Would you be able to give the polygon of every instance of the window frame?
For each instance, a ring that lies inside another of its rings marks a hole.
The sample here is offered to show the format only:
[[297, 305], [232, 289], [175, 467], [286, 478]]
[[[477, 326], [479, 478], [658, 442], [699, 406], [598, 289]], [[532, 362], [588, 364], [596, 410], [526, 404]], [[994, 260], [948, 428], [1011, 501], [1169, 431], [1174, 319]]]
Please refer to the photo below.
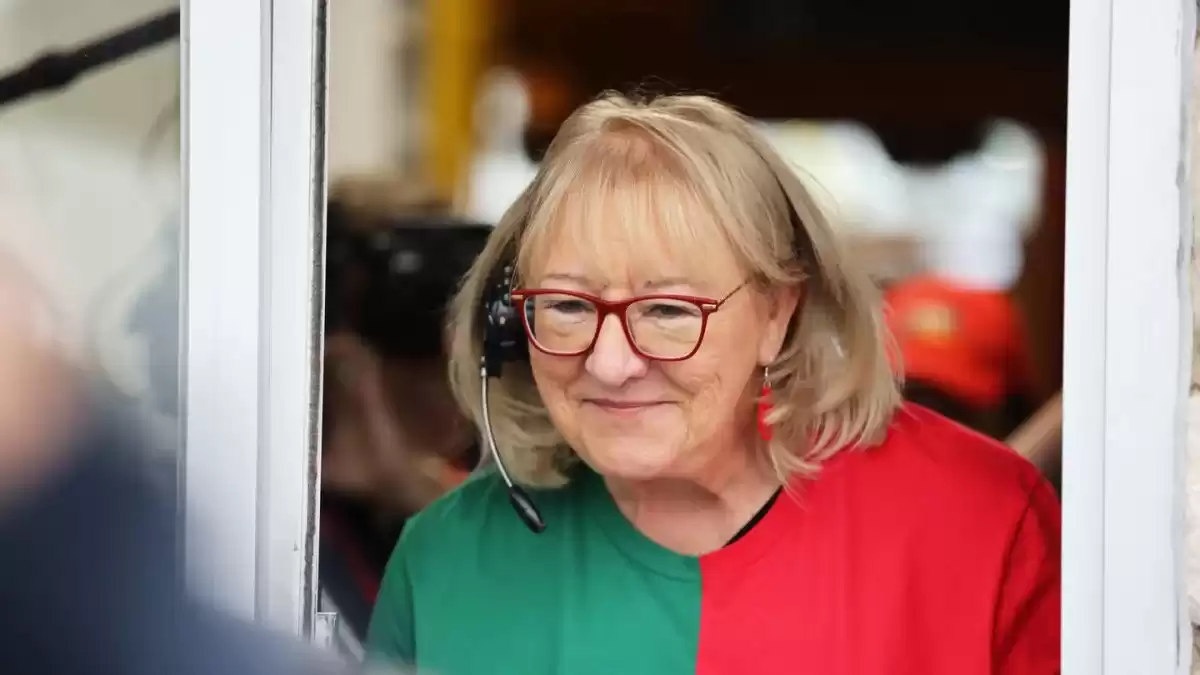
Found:
[[1139, 0], [1091, 0], [1071, 2], [1066, 227], [1063, 429], [1063, 674], [1188, 672], [1192, 641], [1185, 612], [1182, 571], [1185, 405], [1190, 374], [1192, 330], [1189, 278], [1191, 247], [1189, 132], [1190, 73], [1195, 31], [1196, 0], [1150, 3]]
[[208, 0], [182, 3], [182, 35], [184, 222], [184, 460], [182, 464], [184, 547], [191, 591], [230, 612], [311, 639], [317, 614], [319, 452], [324, 274], [326, 0]]

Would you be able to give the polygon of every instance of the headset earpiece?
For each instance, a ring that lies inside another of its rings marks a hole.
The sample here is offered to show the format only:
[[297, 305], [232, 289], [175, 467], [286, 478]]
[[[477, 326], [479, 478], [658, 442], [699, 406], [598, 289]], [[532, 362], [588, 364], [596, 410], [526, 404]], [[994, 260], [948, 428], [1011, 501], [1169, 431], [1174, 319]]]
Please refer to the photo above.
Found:
[[487, 377], [498, 377], [502, 374], [504, 363], [528, 361], [528, 346], [520, 316], [511, 296], [516, 263], [510, 261], [504, 263], [489, 280], [482, 299], [482, 307], [484, 328], [483, 367]]

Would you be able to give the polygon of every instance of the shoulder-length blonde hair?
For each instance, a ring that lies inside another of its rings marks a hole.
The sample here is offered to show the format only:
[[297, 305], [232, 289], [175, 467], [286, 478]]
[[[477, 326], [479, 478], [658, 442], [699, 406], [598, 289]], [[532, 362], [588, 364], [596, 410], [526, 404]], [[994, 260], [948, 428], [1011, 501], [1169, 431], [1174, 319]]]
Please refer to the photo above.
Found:
[[[601, 250], [620, 241], [618, 255], [653, 255], [667, 243], [675, 250], [679, 241], [727, 247], [746, 271], [766, 285], [802, 286], [802, 299], [778, 359], [770, 365], [772, 441], [761, 445], [763, 457], [782, 482], [794, 474], [814, 472], [822, 460], [845, 448], [868, 446], [883, 434], [900, 399], [879, 293], [864, 269], [853, 261], [805, 185], [742, 115], [714, 99], [700, 96], [667, 96], [639, 102], [611, 92], [573, 112], [554, 139], [533, 182], [504, 215], [464, 281], [450, 311], [450, 378], [456, 397], [469, 416], [481, 427], [480, 364], [482, 346], [481, 297], [495, 270], [515, 259], [519, 278], [555, 231]], [[489, 408], [498, 446], [514, 479], [532, 487], [560, 486], [575, 455], [555, 429], [535, 387], [528, 364], [511, 364], [490, 388]], [[624, 196], [641, 217], [598, 218], [585, 216]], [[681, 201], [704, 210], [705, 218], [679, 218]]]

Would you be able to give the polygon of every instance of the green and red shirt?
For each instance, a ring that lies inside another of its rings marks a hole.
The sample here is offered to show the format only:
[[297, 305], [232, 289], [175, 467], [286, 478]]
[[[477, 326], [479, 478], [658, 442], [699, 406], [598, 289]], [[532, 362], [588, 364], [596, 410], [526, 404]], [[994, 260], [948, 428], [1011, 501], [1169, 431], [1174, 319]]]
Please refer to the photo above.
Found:
[[548, 524], [544, 534], [533, 534], [513, 515], [500, 477], [484, 471], [411, 520], [389, 564], [368, 637], [372, 658], [415, 665], [436, 675], [792, 675], [1049, 675], [1059, 672], [1060, 508], [1056, 495], [1030, 464], [1008, 449], [926, 410], [910, 405], [898, 412], [883, 443], [869, 450], [840, 452], [814, 478], [797, 479], [748, 533], [720, 550], [698, 557], [677, 554], [644, 537], [623, 517], [598, 475], [581, 469], [567, 487], [533, 494]]

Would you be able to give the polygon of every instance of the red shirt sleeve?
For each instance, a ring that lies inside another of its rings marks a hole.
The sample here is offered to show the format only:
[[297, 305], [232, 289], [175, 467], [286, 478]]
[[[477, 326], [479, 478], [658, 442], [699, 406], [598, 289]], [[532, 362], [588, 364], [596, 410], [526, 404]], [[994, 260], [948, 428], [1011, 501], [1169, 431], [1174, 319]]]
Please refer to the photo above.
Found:
[[1000, 588], [994, 636], [993, 671], [996, 675], [1057, 675], [1060, 671], [1061, 595], [1061, 507], [1057, 497], [1046, 483], [1040, 481], [1031, 493], [1026, 509], [1018, 525], [1009, 551], [1005, 577]]

